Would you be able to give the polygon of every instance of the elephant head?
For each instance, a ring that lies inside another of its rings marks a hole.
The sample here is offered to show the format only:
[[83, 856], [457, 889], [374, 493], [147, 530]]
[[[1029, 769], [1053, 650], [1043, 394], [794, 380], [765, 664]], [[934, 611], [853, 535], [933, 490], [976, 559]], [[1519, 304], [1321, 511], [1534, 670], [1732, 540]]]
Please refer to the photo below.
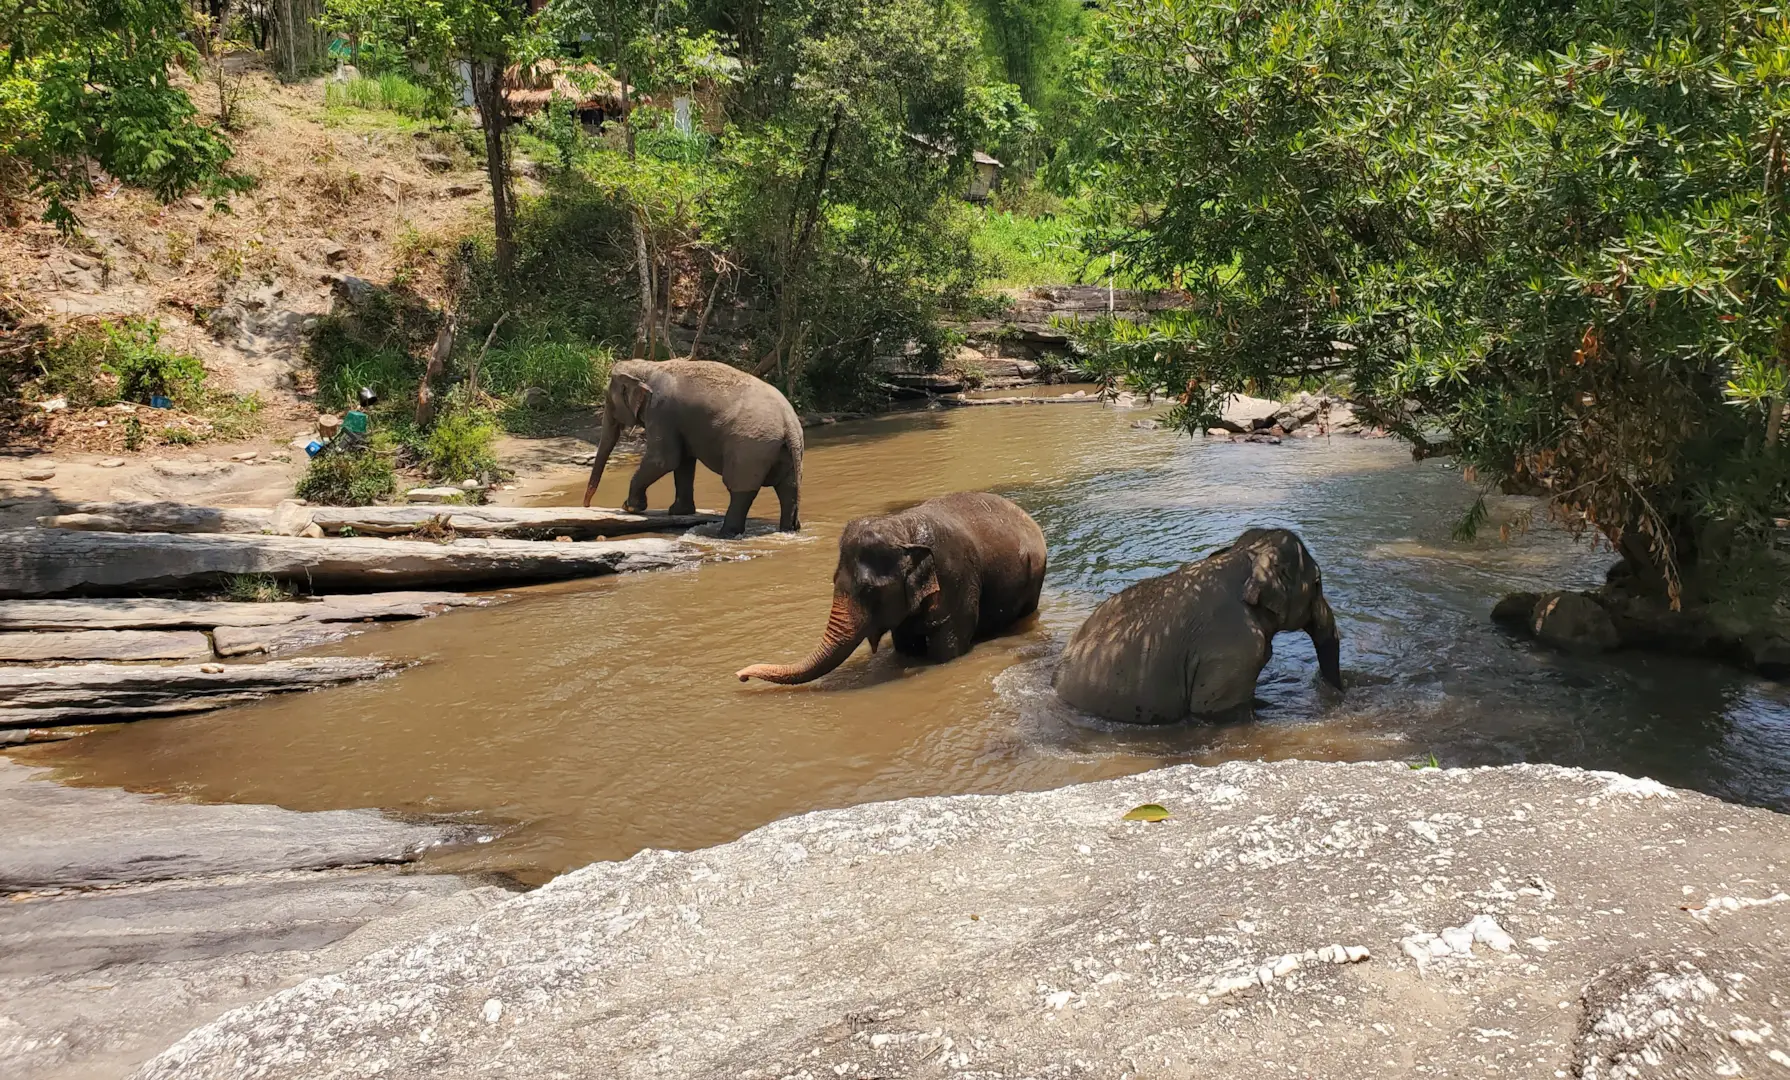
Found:
[[1310, 636], [1316, 652], [1321, 676], [1334, 687], [1341, 690], [1340, 643], [1333, 613], [1323, 593], [1320, 569], [1301, 539], [1291, 531], [1280, 529], [1251, 529], [1242, 534], [1230, 549], [1249, 558], [1249, 574], [1242, 597], [1269, 636], [1285, 630], [1304, 630]]
[[595, 494], [609, 458], [623, 431], [644, 424], [644, 413], [652, 393], [649, 380], [650, 364], [643, 361], [618, 361], [611, 369], [605, 399], [603, 428], [598, 449], [583, 498], [583, 506], [588, 507]]
[[801, 663], [787, 665], [758, 664], [738, 671], [741, 682], [756, 678], [783, 684], [802, 684], [826, 675], [844, 661], [861, 641], [868, 640], [874, 653], [883, 635], [914, 616], [932, 610], [940, 589], [928, 523], [906, 516], [858, 519], [849, 523], [842, 534], [831, 611], [820, 645]]

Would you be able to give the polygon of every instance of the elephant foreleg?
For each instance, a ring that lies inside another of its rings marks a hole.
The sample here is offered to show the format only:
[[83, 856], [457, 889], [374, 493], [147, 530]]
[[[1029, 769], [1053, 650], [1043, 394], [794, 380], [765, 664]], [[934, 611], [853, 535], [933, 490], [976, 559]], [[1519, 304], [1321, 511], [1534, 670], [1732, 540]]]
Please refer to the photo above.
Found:
[[758, 489], [754, 488], [749, 490], [731, 492], [729, 507], [721, 529], [718, 535], [725, 538], [737, 537], [743, 533], [749, 511], [758, 493]]
[[624, 510], [631, 513], [641, 513], [647, 509], [647, 492], [651, 485], [663, 477], [673, 467], [661, 457], [650, 453], [643, 457], [630, 482], [629, 494], [623, 506]]
[[686, 451], [673, 471], [675, 487], [675, 497], [669, 511], [672, 515], [687, 515], [695, 513], [695, 502], [693, 488], [697, 458]]

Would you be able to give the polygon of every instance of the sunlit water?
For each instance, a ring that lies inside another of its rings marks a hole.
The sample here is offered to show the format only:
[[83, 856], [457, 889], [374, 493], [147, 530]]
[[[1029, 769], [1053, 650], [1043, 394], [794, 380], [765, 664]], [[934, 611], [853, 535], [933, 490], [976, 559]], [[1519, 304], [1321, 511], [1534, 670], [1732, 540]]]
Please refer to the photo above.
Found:
[[[1488, 622], [1490, 604], [1511, 589], [1595, 584], [1609, 561], [1544, 524], [1502, 543], [1495, 524], [1470, 544], [1449, 537], [1474, 492], [1443, 462], [1416, 463], [1394, 442], [1338, 438], [1261, 445], [1210, 443], [1132, 426], [1142, 414], [1089, 405], [982, 408], [895, 416], [810, 431], [800, 537], [762, 535], [776, 503], [768, 491], [755, 509], [759, 535], [718, 550], [755, 557], [678, 571], [530, 589], [503, 605], [375, 630], [320, 652], [415, 657], [421, 665], [392, 679], [195, 717], [144, 722], [23, 755], [62, 766], [76, 780], [310, 809], [364, 806], [473, 816], [508, 829], [493, 843], [438, 858], [443, 866], [507, 871], [526, 881], [649, 847], [688, 848], [717, 843], [789, 813], [913, 795], [1045, 788], [1186, 761], [1213, 763], [1233, 758], [1428, 759], [1450, 764], [1547, 761], [1626, 771], [1752, 803], [1790, 809], [1790, 690], [1721, 667], [1648, 655], [1572, 660], [1507, 637]], [[1100, 597], [1222, 545], [1252, 524], [1298, 529], [1319, 560], [1341, 626], [1347, 695], [1320, 694], [1309, 641], [1286, 634], [1260, 681], [1255, 720], [1141, 730], [1092, 722], [1063, 708], [1049, 692], [1050, 671], [1062, 643]], [[797, 689], [738, 683], [731, 673], [749, 662], [800, 658], [812, 647], [825, 620], [837, 537], [846, 519], [966, 488], [996, 490], [1022, 503], [1044, 527], [1052, 565], [1036, 623], [938, 667], [864, 649], [826, 680]], [[616, 463], [597, 501], [619, 505], [632, 463]], [[715, 477], [698, 477], [699, 505], [725, 505]], [[572, 473], [544, 502], [575, 502], [583, 480]], [[1495, 499], [1494, 514], [1506, 518], [1527, 504]], [[669, 477], [651, 493], [655, 508], [670, 501]]]

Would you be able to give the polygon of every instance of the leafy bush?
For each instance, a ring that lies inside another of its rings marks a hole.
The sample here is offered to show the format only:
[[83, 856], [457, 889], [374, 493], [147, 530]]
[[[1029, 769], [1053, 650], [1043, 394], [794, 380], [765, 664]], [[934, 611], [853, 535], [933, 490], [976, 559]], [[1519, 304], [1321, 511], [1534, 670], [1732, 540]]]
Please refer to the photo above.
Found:
[[372, 77], [361, 76], [341, 81], [332, 80], [326, 81], [325, 104], [331, 107], [381, 109], [419, 118], [431, 115], [439, 110], [430, 91], [413, 83], [396, 73], [388, 72]]
[[[160, 325], [152, 319], [84, 324], [44, 341], [38, 350], [33, 381], [41, 394], [65, 396], [74, 405], [95, 405], [114, 399], [143, 403], [153, 395], [164, 395], [184, 405], [197, 407], [204, 403], [205, 368], [195, 356], [168, 351], [160, 345]], [[103, 377], [110, 376], [117, 381], [109, 393]]]
[[204, 383], [205, 371], [199, 360], [191, 355], [169, 352], [159, 346], [160, 326], [153, 321], [132, 320], [107, 326], [100, 367], [118, 379], [117, 394], [122, 401], [144, 402], [153, 395], [162, 395], [184, 403], [196, 404]]
[[321, 505], [352, 506], [370, 504], [395, 494], [397, 483], [390, 454], [377, 445], [358, 453], [325, 453], [314, 459], [294, 490], [298, 498]]
[[562, 406], [592, 402], [600, 396], [606, 386], [614, 352], [607, 347], [584, 346], [558, 341], [542, 341], [493, 348], [487, 355], [480, 369], [480, 385], [499, 396], [510, 397], [531, 389], [539, 390], [544, 397], [538, 404]]
[[424, 468], [435, 478], [456, 481], [471, 478], [493, 471], [497, 466], [494, 447], [498, 432], [496, 426], [483, 416], [468, 410], [459, 410], [442, 417], [429, 432], [423, 443]]

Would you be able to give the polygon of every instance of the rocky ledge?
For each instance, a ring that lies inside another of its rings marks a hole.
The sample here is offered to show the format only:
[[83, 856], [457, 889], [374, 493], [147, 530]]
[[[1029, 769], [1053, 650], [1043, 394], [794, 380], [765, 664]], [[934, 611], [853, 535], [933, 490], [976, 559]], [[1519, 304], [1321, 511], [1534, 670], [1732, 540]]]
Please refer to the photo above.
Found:
[[[1790, 1075], [1790, 818], [1614, 775], [1540, 766], [1415, 771], [1405, 765], [1288, 763], [1182, 767], [1045, 793], [920, 799], [809, 814], [769, 825], [731, 844], [691, 853], [647, 851], [625, 862], [593, 865], [436, 933], [242, 1007], [193, 1032], [142, 1068], [142, 1078], [536, 1076], [671, 1077], [1378, 1077], [1395, 1073], [1521, 1077]], [[1142, 802], [1166, 807], [1166, 822], [1121, 820]]]

